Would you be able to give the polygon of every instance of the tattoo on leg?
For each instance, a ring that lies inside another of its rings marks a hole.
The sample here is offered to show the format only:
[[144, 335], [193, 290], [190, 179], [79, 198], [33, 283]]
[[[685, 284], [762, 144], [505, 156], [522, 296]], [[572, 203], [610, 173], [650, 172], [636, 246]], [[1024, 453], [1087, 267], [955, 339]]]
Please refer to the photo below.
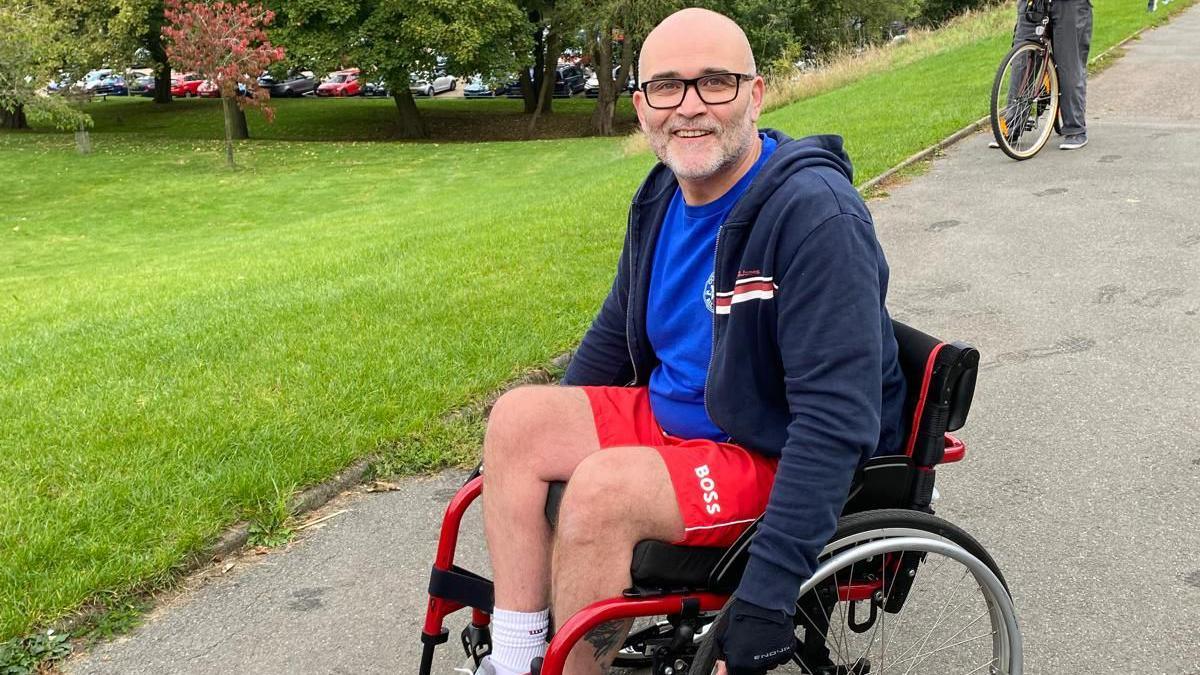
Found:
[[593, 658], [597, 661], [601, 661], [618, 646], [618, 642], [624, 633], [624, 620], [615, 620], [601, 624], [588, 633], [585, 638], [594, 648]]

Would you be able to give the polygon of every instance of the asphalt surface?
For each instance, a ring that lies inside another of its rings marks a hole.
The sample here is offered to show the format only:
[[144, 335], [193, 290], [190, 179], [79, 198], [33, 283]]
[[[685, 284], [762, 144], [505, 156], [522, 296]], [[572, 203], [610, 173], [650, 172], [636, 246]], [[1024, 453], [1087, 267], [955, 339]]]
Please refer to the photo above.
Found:
[[[1013, 589], [1026, 642], [1027, 673], [1200, 673], [1200, 340], [1200, 9], [1194, 9], [1129, 45], [1127, 55], [1091, 82], [1088, 148], [1073, 153], [1049, 147], [1031, 161], [1017, 163], [986, 147], [989, 136], [979, 133], [949, 150], [929, 171], [870, 204], [893, 271], [890, 305], [896, 317], [938, 335], [971, 342], [984, 354], [975, 404], [963, 436], [970, 446], [967, 460], [939, 471], [940, 514], [975, 534], [997, 558]], [[440, 515], [462, 476], [450, 474], [404, 481], [398, 491], [345, 496], [323, 513], [342, 513], [307, 531], [287, 550], [218, 565], [197, 587], [164, 602], [141, 629], [68, 664], [72, 673], [415, 673], [426, 587]], [[477, 519], [465, 526], [461, 563], [486, 573]], [[447, 674], [459, 659], [453, 643], [441, 649], [437, 672]], [[450, 617], [453, 636], [466, 623], [462, 613]]]

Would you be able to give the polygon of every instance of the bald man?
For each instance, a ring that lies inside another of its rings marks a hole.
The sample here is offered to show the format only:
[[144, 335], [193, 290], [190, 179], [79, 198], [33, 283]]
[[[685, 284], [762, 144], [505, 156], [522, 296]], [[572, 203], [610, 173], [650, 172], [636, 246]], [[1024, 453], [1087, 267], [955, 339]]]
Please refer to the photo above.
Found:
[[[617, 596], [630, 585], [631, 549], [644, 538], [697, 546], [726, 546], [766, 510], [727, 620], [715, 629], [731, 673], [760, 671], [790, 658], [795, 598], [835, 526], [857, 466], [875, 454], [899, 449], [904, 389], [891, 322], [883, 304], [889, 273], [867, 209], [851, 183], [851, 165], [836, 135], [793, 140], [780, 132], [757, 130], [765, 90], [745, 35], [732, 20], [707, 10], [688, 9], [669, 16], [646, 37], [640, 56], [642, 83], [632, 98], [642, 128], [659, 160], [633, 198], [627, 235], [613, 286], [559, 386], [522, 387], [503, 395], [491, 412], [484, 447], [484, 520], [495, 577], [493, 651], [479, 672], [500, 675], [527, 673], [532, 659], [544, 654], [550, 606], [558, 623], [596, 600]], [[610, 664], [628, 625], [605, 625], [576, 646], [567, 668], [574, 675], [599, 672]], [[543, 514], [549, 481], [569, 481], [553, 533]]]

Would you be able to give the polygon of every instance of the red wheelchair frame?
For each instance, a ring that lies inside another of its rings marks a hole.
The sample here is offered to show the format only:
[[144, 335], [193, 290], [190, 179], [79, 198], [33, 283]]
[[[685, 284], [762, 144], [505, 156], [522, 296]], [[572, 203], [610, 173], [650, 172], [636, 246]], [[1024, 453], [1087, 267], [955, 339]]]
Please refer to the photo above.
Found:
[[[905, 410], [911, 421], [903, 455], [879, 456], [865, 465], [849, 497], [846, 512], [895, 507], [930, 512], [936, 465], [960, 461], [967, 451], [964, 444], [949, 433], [964, 424], [973, 393], [979, 356], [977, 351], [965, 344], [943, 342], [894, 321], [900, 350], [900, 359], [909, 387]], [[450, 639], [444, 618], [460, 609], [472, 607], [471, 624], [463, 631], [462, 642], [466, 652], [477, 660], [490, 648], [489, 625], [493, 599], [491, 581], [453, 564], [463, 515], [482, 492], [483, 477], [476, 471], [450, 502], [444, 516], [429, 588], [429, 599], [421, 638], [424, 645], [419, 674], [431, 675], [434, 648]], [[561, 675], [566, 659], [576, 642], [598, 625], [614, 619], [680, 615], [689, 616], [721, 610], [731, 596], [725, 592], [674, 589], [645, 594], [630, 588], [624, 597], [601, 600], [586, 607], [568, 619], [552, 637], [544, 659], [533, 664], [532, 675]], [[837, 583], [837, 597], [843, 601], [868, 600], [880, 589], [884, 581], [851, 580]], [[751, 531], [733, 546], [744, 559]]]

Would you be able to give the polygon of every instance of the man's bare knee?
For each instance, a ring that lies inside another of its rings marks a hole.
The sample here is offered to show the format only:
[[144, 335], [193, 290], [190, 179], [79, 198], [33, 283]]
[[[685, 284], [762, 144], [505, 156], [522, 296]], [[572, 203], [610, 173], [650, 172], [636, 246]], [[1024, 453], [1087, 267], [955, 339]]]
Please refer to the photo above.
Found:
[[581, 462], [571, 477], [560, 508], [556, 537], [563, 546], [628, 545], [637, 540], [651, 538], [674, 540], [682, 536], [682, 522], [665, 467], [654, 450], [647, 448], [613, 448], [592, 455]]
[[484, 466], [496, 467], [514, 465], [540, 474], [542, 466], [555, 464], [560, 460], [574, 462], [573, 456], [580, 452], [591, 452], [599, 448], [586, 394], [576, 388], [540, 385], [517, 387], [503, 394], [494, 405], [489, 416], [484, 446]]

